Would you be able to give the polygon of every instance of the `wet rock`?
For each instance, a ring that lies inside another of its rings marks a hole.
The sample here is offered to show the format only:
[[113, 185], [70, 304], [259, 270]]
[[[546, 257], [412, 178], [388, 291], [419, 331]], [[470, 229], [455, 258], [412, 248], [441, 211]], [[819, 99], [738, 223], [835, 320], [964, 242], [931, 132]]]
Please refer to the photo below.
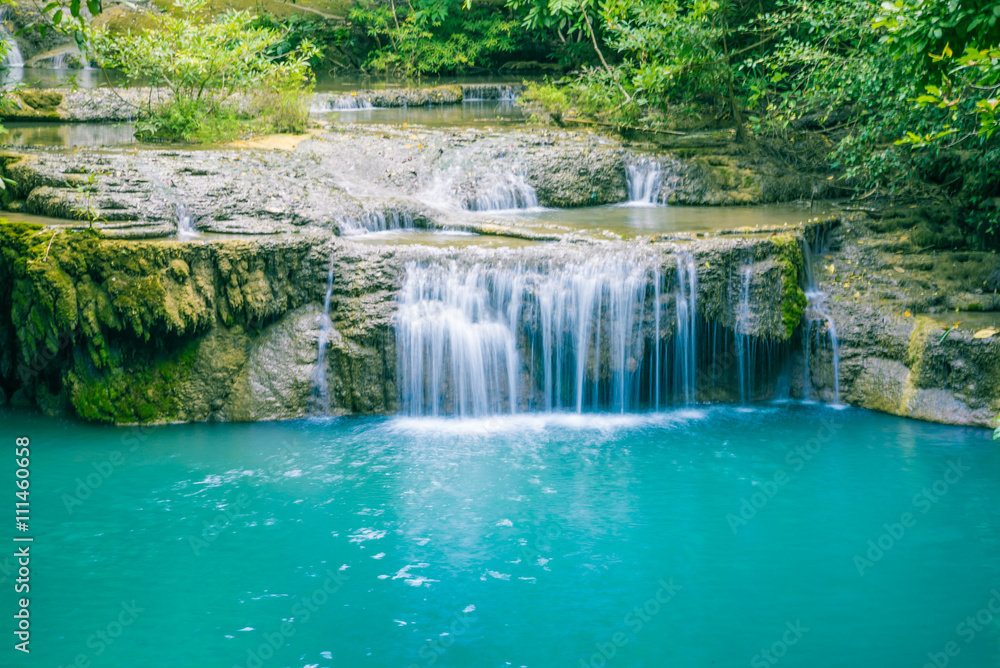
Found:
[[[856, 216], [837, 229], [831, 244], [835, 250], [818, 259], [820, 287], [831, 295], [827, 302], [841, 338], [841, 395], [843, 402], [908, 417], [951, 424], [991, 426], [1000, 410], [1000, 342], [997, 338], [975, 339], [972, 334], [990, 321], [990, 312], [955, 312], [954, 304], [966, 304], [977, 298], [989, 309], [1000, 309], [993, 294], [975, 295], [974, 290], [1000, 266], [1000, 259], [993, 253], [967, 251], [923, 253], [910, 238], [906, 228], [893, 227], [887, 234], [881, 221]], [[820, 357], [825, 351], [819, 350], [811, 364], [824, 386], [833, 380], [823, 376], [831, 361]]]
[[250, 346], [247, 362], [240, 373], [224, 412], [227, 419], [239, 421], [273, 420], [303, 417], [311, 413], [314, 387], [313, 376], [317, 359], [317, 346], [322, 309], [314, 305], [306, 305], [290, 312], [277, 322], [265, 328]]

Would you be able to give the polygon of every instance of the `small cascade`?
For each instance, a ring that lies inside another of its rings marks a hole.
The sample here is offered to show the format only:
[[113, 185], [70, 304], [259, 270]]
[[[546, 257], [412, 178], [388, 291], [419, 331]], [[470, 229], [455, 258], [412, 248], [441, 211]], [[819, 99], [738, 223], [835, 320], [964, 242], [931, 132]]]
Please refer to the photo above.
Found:
[[179, 240], [184, 241], [190, 240], [199, 237], [200, 235], [195, 226], [194, 222], [194, 218], [188, 206], [177, 204], [175, 207], [175, 215], [177, 227], [177, 236]]
[[626, 178], [628, 193], [628, 200], [625, 204], [631, 206], [656, 206], [666, 204], [680, 182], [681, 178], [673, 169], [674, 163], [666, 158], [657, 158], [647, 155], [643, 156], [634, 156], [626, 163]]
[[329, 111], [349, 111], [375, 109], [375, 107], [370, 100], [365, 97], [355, 93], [330, 96], [317, 97], [316, 104], [312, 110], [322, 112]]
[[629, 203], [635, 205], [659, 205], [664, 178], [664, 171], [661, 162], [649, 156], [643, 156], [630, 161], [626, 166], [626, 173], [629, 198]]
[[7, 7], [2, 7], [0, 10], [0, 40], [5, 46], [5, 55], [0, 67], [5, 68], [20, 68], [24, 67], [25, 63], [21, 50], [17, 42], [10, 34], [6, 27], [5, 23]]
[[840, 404], [839, 385], [839, 341], [835, 323], [826, 304], [827, 294], [819, 290], [815, 277], [814, 258], [825, 250], [823, 235], [818, 233], [815, 250], [809, 241], [803, 241], [802, 248], [805, 268], [807, 305], [802, 324], [804, 360], [804, 368], [803, 399], [812, 399], [813, 375], [816, 371], [810, 368], [812, 356], [828, 345], [832, 363], [832, 399], [835, 404]]
[[511, 172], [500, 176], [497, 180], [489, 184], [479, 183], [480, 188], [475, 195], [466, 198], [463, 203], [463, 209], [478, 212], [537, 208], [539, 204], [537, 194], [534, 187], [527, 182], [520, 172]]
[[367, 212], [355, 218], [341, 218], [336, 221], [342, 235], [353, 235], [403, 229], [411, 229], [415, 227], [413, 216], [408, 211], [391, 210], [387, 211], [373, 211]]
[[751, 315], [750, 298], [750, 288], [753, 270], [752, 265], [748, 264], [741, 269], [741, 285], [740, 298], [736, 314], [736, 330], [735, 335], [740, 403], [745, 405], [751, 401], [753, 397], [754, 361], [755, 355], [753, 337], [746, 333], [749, 329]]
[[312, 374], [314, 393], [314, 412], [321, 414], [329, 414], [329, 401], [326, 368], [326, 351], [333, 329], [332, 321], [329, 315], [332, 293], [334, 274], [334, 260], [331, 256], [322, 317], [320, 324], [320, 332], [318, 340], [318, 351], [317, 362]]
[[511, 85], [499, 84], [468, 84], [460, 86], [462, 89], [463, 101], [469, 102], [486, 101], [494, 101], [506, 103], [514, 103], [523, 91], [523, 86], [515, 84]]
[[697, 273], [695, 260], [689, 253], [678, 257], [675, 296], [677, 327], [675, 338], [677, 364], [674, 377], [675, 393], [683, 397], [685, 405], [689, 405], [696, 400], [697, 362], [696, 346], [697, 336]]

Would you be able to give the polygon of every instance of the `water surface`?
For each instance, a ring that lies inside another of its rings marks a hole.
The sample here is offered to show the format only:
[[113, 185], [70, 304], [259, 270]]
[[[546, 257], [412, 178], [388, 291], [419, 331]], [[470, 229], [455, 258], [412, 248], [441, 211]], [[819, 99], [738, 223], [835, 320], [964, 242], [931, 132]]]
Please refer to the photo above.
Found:
[[362, 109], [322, 112], [314, 115], [339, 123], [413, 124], [435, 127], [465, 127], [487, 125], [499, 125], [523, 122], [525, 117], [520, 106], [509, 102], [487, 101], [468, 101], [456, 104], [426, 105], [422, 106]]
[[[98, 427], [6, 410], [0, 413], [6, 436], [30, 435], [33, 446], [33, 621], [36, 665], [68, 665], [81, 654], [95, 666], [724, 666], [769, 665], [761, 650], [781, 652], [781, 665], [813, 668], [922, 666], [952, 641], [961, 649], [949, 666], [997, 666], [1000, 626], [991, 616], [972, 635], [962, 622], [987, 607], [1000, 584], [1000, 452], [984, 430], [943, 427], [858, 411], [799, 405], [764, 405], [752, 409], [698, 408], [652, 415], [535, 415], [481, 420], [355, 419], [127, 428]], [[132, 603], [140, 609], [109, 645], [98, 639]], [[6, 479], [13, 480], [13, 457], [4, 463]]]
[[529, 221], [561, 226], [578, 231], [608, 231], [625, 237], [678, 232], [707, 232], [744, 227], [769, 226], [800, 223], [811, 217], [823, 215], [830, 210], [824, 202], [814, 205], [793, 203], [785, 204], [746, 206], [676, 206], [618, 205], [569, 209], [537, 209], [530, 211], [504, 212], [513, 217]]
[[0, 143], [11, 146], [21, 147], [34, 146], [71, 148], [82, 147], [117, 146], [137, 144], [133, 123], [91, 123], [9, 122], [2, 124], [7, 133], [0, 135]]

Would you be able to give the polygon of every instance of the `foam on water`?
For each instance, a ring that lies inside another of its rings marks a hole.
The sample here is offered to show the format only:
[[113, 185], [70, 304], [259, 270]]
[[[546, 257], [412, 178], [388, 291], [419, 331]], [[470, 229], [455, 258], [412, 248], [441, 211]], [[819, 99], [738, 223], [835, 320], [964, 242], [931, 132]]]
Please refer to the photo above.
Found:
[[551, 429], [574, 430], [605, 433], [619, 430], [646, 427], [665, 428], [679, 426], [695, 421], [705, 419], [709, 414], [708, 410], [692, 409], [688, 408], [662, 412], [622, 414], [598, 413], [581, 414], [565, 412], [533, 413], [475, 418], [447, 417], [393, 417], [384, 427], [390, 431], [416, 434], [481, 435], [486, 436], [499, 433], [542, 432]]

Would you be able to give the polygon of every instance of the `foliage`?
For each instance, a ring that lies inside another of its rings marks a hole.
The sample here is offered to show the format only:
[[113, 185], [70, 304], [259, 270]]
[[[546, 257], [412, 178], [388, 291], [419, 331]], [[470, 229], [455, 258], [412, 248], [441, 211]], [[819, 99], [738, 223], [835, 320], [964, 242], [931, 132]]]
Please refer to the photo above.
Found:
[[508, 0], [508, 5], [523, 12], [524, 25], [560, 30], [591, 21], [594, 25], [595, 50], [605, 68], [581, 68], [578, 74], [559, 82], [560, 95], [529, 88], [528, 100], [551, 108], [557, 117], [573, 111], [616, 124], [662, 126], [673, 121], [678, 108], [701, 107], [702, 113], [730, 123], [748, 147], [759, 137], [792, 143], [806, 131], [821, 132], [830, 143], [830, 167], [841, 172], [840, 186], [860, 194], [924, 193], [929, 182], [968, 208], [969, 233], [991, 244], [1000, 243], [1000, 112], [1000, 6], [993, 0], [890, 0], [879, 5], [871, 0], [818, 0], [806, 3], [768, 0], [604, 0], [600, 4], [570, 0]]
[[295, 52], [307, 43], [317, 46], [318, 52], [311, 58], [310, 63], [313, 68], [319, 67], [323, 57], [331, 51], [333, 47], [348, 42], [350, 38], [350, 30], [341, 24], [311, 15], [294, 14], [281, 18], [268, 14], [263, 14], [255, 18], [254, 26], [275, 30], [281, 33], [282, 39], [267, 50], [269, 57], [280, 58]]
[[42, 20], [25, 26], [18, 34], [31, 30], [37, 31], [44, 40], [49, 31], [59, 31], [73, 36], [81, 50], [86, 50], [87, 43], [88, 19], [98, 15], [103, 11], [103, 0], [52, 0], [42, 7]]
[[513, 51], [517, 43], [516, 33], [517, 23], [504, 14], [486, 7], [463, 8], [461, 0], [418, 0], [406, 8], [397, 8], [394, 2], [358, 5], [350, 13], [350, 21], [363, 26], [377, 46], [368, 56], [365, 66], [374, 71], [412, 76], [431, 73], [452, 72], [458, 73], [493, 65], [500, 54]]
[[[258, 18], [247, 12], [229, 12], [213, 20], [204, 10], [206, 0], [176, 0], [179, 15], [165, 14], [157, 18], [156, 27], [144, 31], [113, 34], [103, 29], [93, 30], [91, 42], [94, 52], [102, 66], [120, 69], [130, 83], [143, 82], [169, 90], [169, 101], [146, 109], [147, 118], [136, 127], [143, 138], [196, 141], [226, 140], [244, 130], [268, 131], [273, 125], [301, 127], [306, 121], [307, 107], [288, 105], [289, 98], [303, 95], [312, 82], [310, 60], [319, 52], [307, 38], [278, 53], [287, 42], [287, 33], [280, 29], [260, 25]], [[286, 117], [293, 107], [302, 112], [295, 122], [289, 123]], [[262, 94], [245, 94], [256, 90]]]

